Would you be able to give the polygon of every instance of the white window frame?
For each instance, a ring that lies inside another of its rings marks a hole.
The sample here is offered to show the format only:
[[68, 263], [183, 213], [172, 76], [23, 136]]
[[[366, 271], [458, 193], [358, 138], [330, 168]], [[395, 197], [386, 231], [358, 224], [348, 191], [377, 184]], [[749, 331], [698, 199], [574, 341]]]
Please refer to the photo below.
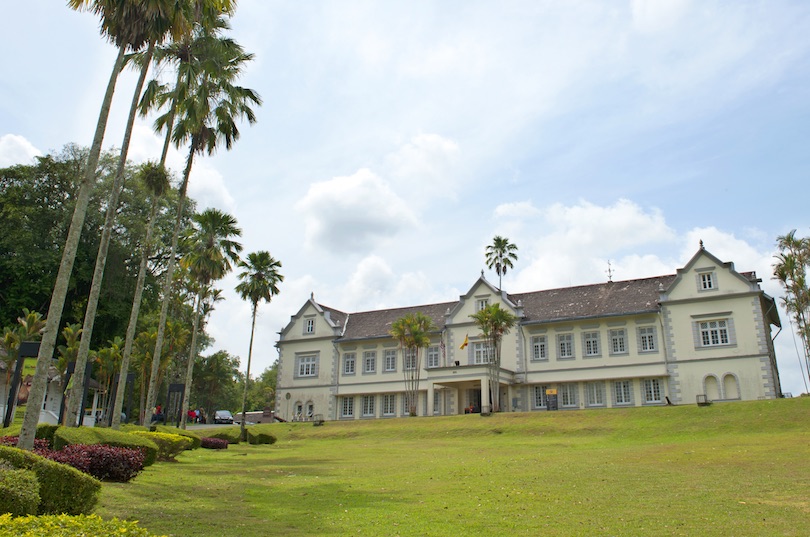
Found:
[[731, 345], [730, 330], [728, 319], [712, 319], [708, 320], [697, 321], [699, 336], [700, 347], [714, 347]]
[[382, 394], [382, 416], [396, 416], [396, 394]]
[[397, 368], [397, 349], [386, 349], [384, 353], [384, 372], [396, 372]]
[[699, 290], [702, 291], [711, 291], [717, 289], [715, 273], [713, 272], [698, 272]]
[[633, 388], [632, 381], [628, 380], [619, 380], [613, 382], [613, 386], [614, 406], [624, 406], [633, 404]]
[[663, 386], [659, 378], [650, 378], [648, 379], [644, 379], [643, 384], [643, 395], [645, 404], [652, 404], [661, 403], [663, 400]]
[[350, 418], [354, 417], [354, 397], [343, 397], [341, 405], [341, 417], [346, 418]]
[[588, 331], [583, 333], [583, 350], [584, 356], [588, 358], [599, 357], [601, 356], [600, 333], [599, 331]]
[[644, 327], [638, 327], [637, 331], [639, 346], [639, 353], [649, 353], [658, 351], [657, 344], [656, 330], [654, 326], [648, 326]]
[[403, 349], [403, 369], [407, 371], [416, 369], [418, 348]]
[[349, 353], [344, 353], [343, 358], [343, 376], [352, 376], [356, 374], [356, 353], [353, 352]]
[[491, 359], [489, 349], [489, 344], [485, 341], [480, 342], [474, 342], [472, 346], [473, 348], [473, 364], [478, 365], [485, 365], [489, 364]]
[[628, 354], [627, 337], [627, 331], [623, 328], [619, 329], [610, 329], [610, 355], [621, 355]]
[[548, 361], [547, 337], [544, 335], [539, 336], [532, 336], [531, 341], [532, 348], [531, 361], [535, 362]]
[[426, 368], [435, 368], [440, 367], [440, 347], [437, 345], [428, 347], [426, 354]]
[[604, 382], [599, 381], [585, 383], [587, 405], [590, 407], [602, 407], [606, 406], [605, 389]]
[[364, 351], [363, 356], [363, 374], [376, 374], [376, 351]]
[[297, 363], [296, 368], [296, 378], [301, 378], [316, 377], [318, 374], [318, 355], [314, 354], [296, 356]]
[[545, 385], [534, 385], [534, 395], [533, 402], [534, 408], [547, 408], [547, 397], [546, 392], [549, 386]]
[[376, 396], [372, 395], [364, 395], [362, 398], [362, 417], [376, 417], [375, 410]]
[[578, 383], [563, 383], [558, 386], [559, 408], [574, 408], [578, 406]]
[[557, 360], [571, 360], [575, 359], [574, 337], [573, 339], [573, 333], [557, 334]]
[[486, 309], [489, 305], [489, 298], [482, 298], [476, 300], [476, 312], [482, 311], [482, 310]]
[[304, 333], [307, 334], [314, 334], [315, 330], [315, 319], [313, 318], [308, 318], [306, 319], [305, 320], [304, 329]]

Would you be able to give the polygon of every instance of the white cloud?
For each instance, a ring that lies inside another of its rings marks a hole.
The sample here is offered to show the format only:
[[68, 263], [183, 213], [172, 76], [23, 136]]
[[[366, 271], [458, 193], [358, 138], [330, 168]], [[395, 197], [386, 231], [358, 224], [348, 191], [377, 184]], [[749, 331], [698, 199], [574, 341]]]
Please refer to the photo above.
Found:
[[632, 9], [633, 25], [636, 30], [643, 33], [654, 33], [666, 30], [674, 26], [682, 17], [688, 9], [690, 4], [690, 0], [633, 0], [632, 5]]
[[536, 208], [530, 200], [528, 201], [499, 204], [495, 209], [493, 214], [496, 218], [513, 219], [528, 219], [533, 218], [542, 214], [540, 210]]
[[362, 169], [350, 176], [336, 177], [328, 181], [313, 183], [305, 196], [295, 206], [306, 219], [306, 239], [308, 246], [322, 248], [333, 253], [366, 252], [384, 240], [393, 237], [403, 228], [416, 225], [417, 219], [406, 203], [378, 176], [368, 169]]
[[454, 141], [434, 133], [418, 134], [395, 152], [386, 156], [386, 166], [393, 182], [401, 196], [420, 205], [445, 199], [456, 199], [459, 180], [455, 168], [460, 152], [459, 145]]
[[18, 164], [32, 164], [35, 157], [43, 154], [35, 147], [28, 140], [22, 136], [11, 134], [0, 136], [0, 168], [12, 166]]
[[220, 172], [198, 157], [193, 166], [189, 180], [188, 193], [190, 197], [196, 200], [198, 212], [210, 207], [216, 208], [234, 214], [236, 210], [236, 202], [226, 186], [225, 179]]

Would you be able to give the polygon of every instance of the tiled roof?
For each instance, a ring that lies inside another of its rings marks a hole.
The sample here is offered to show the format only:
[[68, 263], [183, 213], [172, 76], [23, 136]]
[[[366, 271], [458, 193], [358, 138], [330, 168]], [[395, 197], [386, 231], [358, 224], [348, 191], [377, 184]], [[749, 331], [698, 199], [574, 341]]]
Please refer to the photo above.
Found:
[[389, 334], [392, 323], [406, 314], [420, 312], [430, 317], [440, 330], [445, 324], [444, 316], [448, 308], [455, 306], [457, 302], [443, 303], [419, 306], [354, 313], [349, 315], [344, 334], [340, 340], [366, 339], [373, 337], [383, 337]]
[[331, 320], [339, 326], [344, 326], [347, 318], [348, 314], [339, 310], [326, 306], [322, 304], [318, 304], [325, 312], [329, 312], [329, 316]]
[[658, 311], [659, 290], [668, 288], [674, 279], [674, 275], [657, 277], [564, 288], [510, 295], [510, 300], [516, 303], [521, 300], [524, 308], [524, 322], [547, 322], [574, 319], [623, 315]]

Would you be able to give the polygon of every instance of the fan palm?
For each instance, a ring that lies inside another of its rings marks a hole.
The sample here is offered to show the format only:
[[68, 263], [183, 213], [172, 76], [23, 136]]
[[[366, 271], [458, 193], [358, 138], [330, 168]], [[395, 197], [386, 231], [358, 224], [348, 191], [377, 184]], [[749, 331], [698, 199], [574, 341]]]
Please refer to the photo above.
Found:
[[502, 276], [506, 274], [508, 269], [513, 268], [513, 261], [517, 261], [518, 258], [516, 253], [518, 249], [516, 245], [510, 243], [508, 238], [499, 236], [495, 236], [492, 244], [486, 247], [486, 261], [487, 267], [491, 269], [494, 267], [499, 278], [499, 290], [501, 289], [502, 281]]
[[[210, 45], [200, 47], [200, 57], [188, 58], [190, 63], [184, 70], [182, 89], [177, 87], [173, 94], [164, 99], [171, 104], [170, 109], [156, 120], [156, 129], [170, 129], [171, 138], [177, 147], [188, 143], [188, 152], [178, 198], [175, 225], [163, 289], [163, 299], [158, 327], [158, 334], [151, 375], [147, 403], [153, 405], [156, 395], [154, 381], [160, 356], [164, 328], [168, 312], [169, 298], [185, 200], [189, 178], [195, 156], [204, 153], [213, 154], [221, 144], [228, 150], [240, 136], [236, 121], [244, 117], [251, 125], [256, 119], [251, 106], [261, 104], [261, 98], [252, 90], [234, 85], [233, 81], [238, 77], [245, 63], [252, 60], [253, 55], [244, 53], [240, 46], [227, 47]], [[200, 25], [198, 32], [208, 37], [203, 38], [207, 43], [216, 42], [217, 32], [210, 36], [211, 30]]]
[[[197, 296], [192, 332], [191, 346], [187, 365], [186, 378], [182, 409], [188, 408], [192, 380], [194, 360], [196, 355], [196, 342], [205, 290], [211, 287], [211, 283], [224, 277], [239, 260], [239, 253], [243, 247], [233, 239], [241, 235], [241, 230], [232, 216], [216, 209], [208, 209], [192, 218], [195, 224], [194, 228], [187, 238], [189, 245], [189, 252], [183, 260], [192, 277], [200, 287]], [[186, 413], [182, 412], [181, 427], [185, 428]]]
[[508, 311], [503, 309], [496, 303], [482, 309], [470, 316], [481, 331], [487, 346], [487, 364], [489, 376], [489, 389], [491, 396], [492, 408], [495, 412], [500, 410], [500, 381], [501, 343], [502, 339], [517, 322], [517, 317]]
[[235, 288], [243, 300], [249, 300], [251, 304], [252, 321], [242, 406], [241, 435], [245, 438], [245, 422], [248, 388], [256, 319], [258, 305], [260, 301], [270, 302], [274, 296], [279, 293], [278, 285], [285, 278], [278, 271], [281, 267], [281, 263], [275, 259], [266, 251], [260, 251], [248, 253], [247, 260], [239, 261], [239, 267], [244, 270], [238, 276], [241, 281]]
[[393, 322], [390, 333], [399, 343], [401, 353], [403, 357], [403, 369], [405, 385], [405, 394], [409, 413], [412, 417], [417, 415], [417, 400], [421, 370], [420, 350], [430, 345], [430, 332], [435, 331], [436, 327], [431, 318], [421, 312], [409, 313]]

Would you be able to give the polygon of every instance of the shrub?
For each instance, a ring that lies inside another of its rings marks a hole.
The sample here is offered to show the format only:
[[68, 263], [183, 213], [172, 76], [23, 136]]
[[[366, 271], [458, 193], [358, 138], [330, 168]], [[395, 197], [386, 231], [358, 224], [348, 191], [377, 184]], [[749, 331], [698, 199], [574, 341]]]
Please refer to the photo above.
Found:
[[127, 482], [139, 474], [144, 467], [145, 452], [138, 448], [131, 448], [119, 447], [102, 444], [89, 445], [75, 444], [70, 445], [59, 451], [46, 451], [39, 453], [52, 460], [70, 465], [103, 481]]
[[[16, 447], [18, 440], [18, 436], [5, 436], [0, 438], [0, 445], [10, 447]], [[49, 449], [49, 440], [40, 438], [35, 438], [34, 443], [34, 450]]]
[[112, 520], [103, 520], [97, 515], [86, 516], [82, 515], [76, 516], [61, 515], [53, 516], [29, 516], [14, 518], [7, 514], [0, 516], [0, 537], [40, 535], [46, 535], [50, 537], [72, 537], [80, 535], [99, 537], [119, 537], [123, 535], [131, 537], [158, 537], [148, 532], [145, 528], [138, 527], [137, 522], [124, 521], [113, 518]]
[[150, 466], [157, 460], [158, 446], [151, 440], [142, 436], [106, 428], [87, 428], [61, 427], [55, 432], [53, 448], [58, 450], [72, 444], [83, 444], [87, 445], [102, 444], [118, 447], [139, 448], [145, 451], [144, 466]]
[[193, 439], [177, 434], [157, 432], [134, 431], [128, 434], [145, 437], [153, 441], [158, 447], [158, 460], [165, 461], [174, 460], [177, 455], [190, 448], [193, 443]]
[[[42, 439], [47, 440], [49, 449], [53, 447], [53, 440], [55, 432], [60, 428], [60, 426], [46, 423], [40, 423], [37, 427], [35, 435], [36, 439]], [[36, 447], [36, 440], [35, 441], [35, 449]]]
[[247, 439], [248, 443], [253, 445], [264, 444], [274, 444], [277, 440], [275, 436], [270, 433], [267, 427], [259, 425], [246, 428]]
[[0, 459], [7, 461], [16, 468], [30, 470], [35, 473], [40, 486], [40, 502], [37, 509], [37, 514], [85, 514], [90, 513], [98, 502], [101, 484], [98, 480], [71, 467], [45, 458], [29, 451], [10, 447], [0, 446]]
[[40, 502], [39, 487], [36, 475], [33, 471], [24, 469], [16, 469], [5, 461], [0, 461], [0, 513], [8, 513], [14, 516], [35, 515]]
[[200, 448], [200, 436], [191, 431], [176, 428], [162, 425], [155, 426], [155, 431], [163, 433], [175, 434], [190, 438], [192, 441], [192, 445], [188, 449], [192, 450]]
[[220, 427], [216, 428], [210, 428], [196, 431], [201, 436], [212, 438], [217, 438], [227, 440], [229, 444], [238, 444], [240, 440], [240, 436], [241, 432], [239, 427]]
[[207, 449], [227, 449], [228, 445], [229, 444], [227, 440], [216, 438], [205, 437], [201, 439], [201, 447]]

